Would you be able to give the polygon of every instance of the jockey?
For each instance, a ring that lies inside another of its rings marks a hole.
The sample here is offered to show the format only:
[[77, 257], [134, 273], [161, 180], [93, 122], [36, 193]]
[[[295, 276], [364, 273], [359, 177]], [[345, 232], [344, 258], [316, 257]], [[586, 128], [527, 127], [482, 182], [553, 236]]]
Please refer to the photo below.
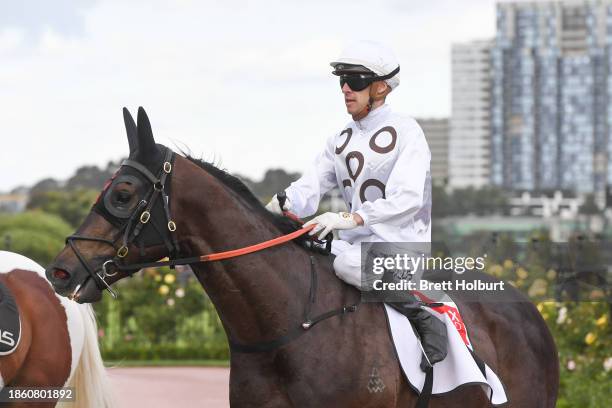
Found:
[[[336, 255], [333, 268], [339, 278], [362, 290], [361, 271], [361, 242], [431, 242], [431, 199], [430, 152], [423, 131], [414, 119], [394, 112], [385, 102], [386, 96], [400, 84], [399, 65], [391, 50], [375, 42], [361, 41], [348, 46], [337, 60], [330, 64], [334, 69], [332, 74], [338, 76], [347, 111], [353, 119], [338, 133], [329, 138], [323, 150], [309, 169], [285, 190], [285, 200], [279, 200], [276, 194], [265, 208], [277, 214], [290, 210], [300, 217], [310, 216], [317, 211], [321, 197], [334, 187], [339, 187], [349, 212], [328, 212], [311, 219], [304, 226], [316, 224], [310, 235], [318, 234], [321, 239], [333, 230], [339, 230], [340, 239], [332, 241], [332, 253]], [[422, 308], [414, 298], [412, 302], [388, 304], [409, 318], [419, 333], [425, 354], [420, 366], [425, 370], [446, 356], [446, 329], [443, 323]]]

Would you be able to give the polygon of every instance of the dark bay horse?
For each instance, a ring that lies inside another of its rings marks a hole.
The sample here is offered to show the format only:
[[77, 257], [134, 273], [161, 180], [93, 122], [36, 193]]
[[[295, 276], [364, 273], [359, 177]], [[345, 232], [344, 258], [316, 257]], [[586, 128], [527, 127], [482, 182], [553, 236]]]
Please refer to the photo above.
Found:
[[[103, 190], [92, 211], [46, 272], [58, 293], [84, 303], [99, 301], [104, 288], [131, 273], [125, 268], [138, 263], [155, 261], [166, 256], [184, 258], [244, 247], [277, 237], [297, 228], [293, 223], [268, 213], [248, 189], [237, 179], [207, 163], [177, 155], [164, 146], [155, 144], [148, 118], [140, 107], [137, 127], [128, 111], [123, 109], [131, 155]], [[368, 303], [359, 305], [357, 311], [326, 319], [292, 340], [259, 352], [243, 352], [234, 347], [231, 354], [230, 400], [233, 407], [413, 407], [417, 397], [404, 377], [392, 346], [382, 303]], [[308, 308], [315, 315], [359, 302], [359, 292], [340, 281], [332, 272], [330, 257], [309, 251], [296, 241], [258, 252], [221, 261], [191, 264], [195, 274], [214, 304], [229, 338], [235, 345], [269, 344], [300, 327]], [[512, 407], [554, 407], [558, 388], [558, 364], [555, 344], [538, 310], [515, 290], [516, 303], [467, 303], [456, 299], [468, 327], [477, 353], [497, 373], [504, 384]], [[444, 396], [431, 398], [430, 407], [483, 407], [490, 405], [480, 385], [468, 385]], [[308, 300], [311, 289], [311, 261], [318, 272], [315, 303]], [[377, 387], [370, 386], [375, 376]]]
[[[10, 295], [19, 310], [21, 333], [13, 351], [0, 356], [0, 391], [4, 387], [72, 387], [76, 400], [60, 402], [58, 406], [77, 408], [110, 408], [113, 404], [107, 376], [98, 347], [97, 326], [91, 305], [81, 305], [56, 295], [44, 275], [44, 268], [26, 257], [10, 252], [0, 251], [0, 283], [3, 289], [10, 291], [1, 293], [5, 298], [0, 299], [0, 304], [5, 303]], [[48, 408], [56, 406], [56, 401], [36, 402], [16, 401], [12, 403], [0, 403], [4, 407], [31, 407]], [[0, 326], [4, 329], [5, 321]]]

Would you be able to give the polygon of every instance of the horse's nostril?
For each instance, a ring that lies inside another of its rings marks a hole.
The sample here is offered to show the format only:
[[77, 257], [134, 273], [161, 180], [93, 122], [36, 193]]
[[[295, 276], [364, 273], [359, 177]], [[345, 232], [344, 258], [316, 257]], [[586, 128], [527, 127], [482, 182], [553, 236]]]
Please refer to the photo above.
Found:
[[59, 280], [66, 280], [70, 278], [70, 274], [66, 271], [61, 269], [55, 269], [53, 273], [54, 278], [58, 279]]

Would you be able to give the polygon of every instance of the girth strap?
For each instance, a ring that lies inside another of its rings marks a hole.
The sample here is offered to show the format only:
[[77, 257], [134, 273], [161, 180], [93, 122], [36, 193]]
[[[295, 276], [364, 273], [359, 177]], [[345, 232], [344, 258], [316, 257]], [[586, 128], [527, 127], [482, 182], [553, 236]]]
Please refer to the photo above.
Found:
[[311, 328], [322, 321], [335, 316], [356, 312], [358, 308], [358, 304], [352, 304], [354, 305], [347, 306], [324, 313], [313, 318], [303, 323], [302, 326], [295, 327], [285, 335], [273, 340], [259, 342], [251, 344], [241, 344], [236, 342], [229, 337], [228, 340], [232, 352], [247, 353], [268, 352], [287, 344], [304, 334]]
[[228, 337], [230, 348], [233, 352], [246, 353], [270, 352], [298, 338], [304, 334], [315, 325], [329, 318], [340, 315], [356, 312], [358, 307], [359, 303], [326, 312], [317, 316], [310, 318], [311, 307], [316, 303], [317, 283], [317, 277], [315, 261], [312, 255], [310, 257], [311, 283], [305, 313], [305, 320], [301, 325], [292, 329], [286, 334], [273, 340], [259, 342], [251, 344], [242, 344], [235, 342], [229, 335]]
[[432, 394], [433, 384], [433, 367], [430, 366], [425, 373], [426, 374], [424, 384], [415, 406], [417, 408], [427, 408]]

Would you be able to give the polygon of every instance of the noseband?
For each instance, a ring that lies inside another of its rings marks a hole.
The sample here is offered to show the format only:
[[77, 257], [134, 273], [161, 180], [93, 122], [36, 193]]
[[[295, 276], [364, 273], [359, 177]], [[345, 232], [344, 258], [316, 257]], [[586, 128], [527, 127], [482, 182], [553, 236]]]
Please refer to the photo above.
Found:
[[[166, 149], [164, 162], [158, 174], [154, 175], [149, 169], [140, 163], [129, 159], [123, 161], [120, 165], [133, 168], [146, 178], [151, 184], [150, 188], [123, 224], [119, 232], [114, 240], [73, 234], [66, 238], [66, 242], [74, 252], [81, 263], [100, 290], [108, 290], [115, 299], [117, 295], [105, 278], [115, 276], [122, 268], [123, 259], [128, 255], [129, 247], [140, 235], [143, 229], [147, 224], [151, 224], [169, 251], [169, 259], [177, 257], [180, 251], [178, 241], [175, 234], [176, 224], [171, 218], [169, 206], [169, 197], [166, 191], [166, 184], [171, 174], [174, 157], [174, 152], [170, 149]], [[116, 251], [115, 257], [104, 261], [100, 270], [96, 270], [90, 266], [88, 262], [76, 246], [77, 241], [99, 242], [113, 247]], [[160, 198], [161, 200], [165, 217], [165, 227], [158, 227], [152, 218], [151, 214], [155, 205]], [[82, 285], [78, 285], [71, 296], [76, 296]], [[121, 245], [118, 249], [116, 244], [121, 238]], [[103, 195], [107, 192], [103, 191]]]

